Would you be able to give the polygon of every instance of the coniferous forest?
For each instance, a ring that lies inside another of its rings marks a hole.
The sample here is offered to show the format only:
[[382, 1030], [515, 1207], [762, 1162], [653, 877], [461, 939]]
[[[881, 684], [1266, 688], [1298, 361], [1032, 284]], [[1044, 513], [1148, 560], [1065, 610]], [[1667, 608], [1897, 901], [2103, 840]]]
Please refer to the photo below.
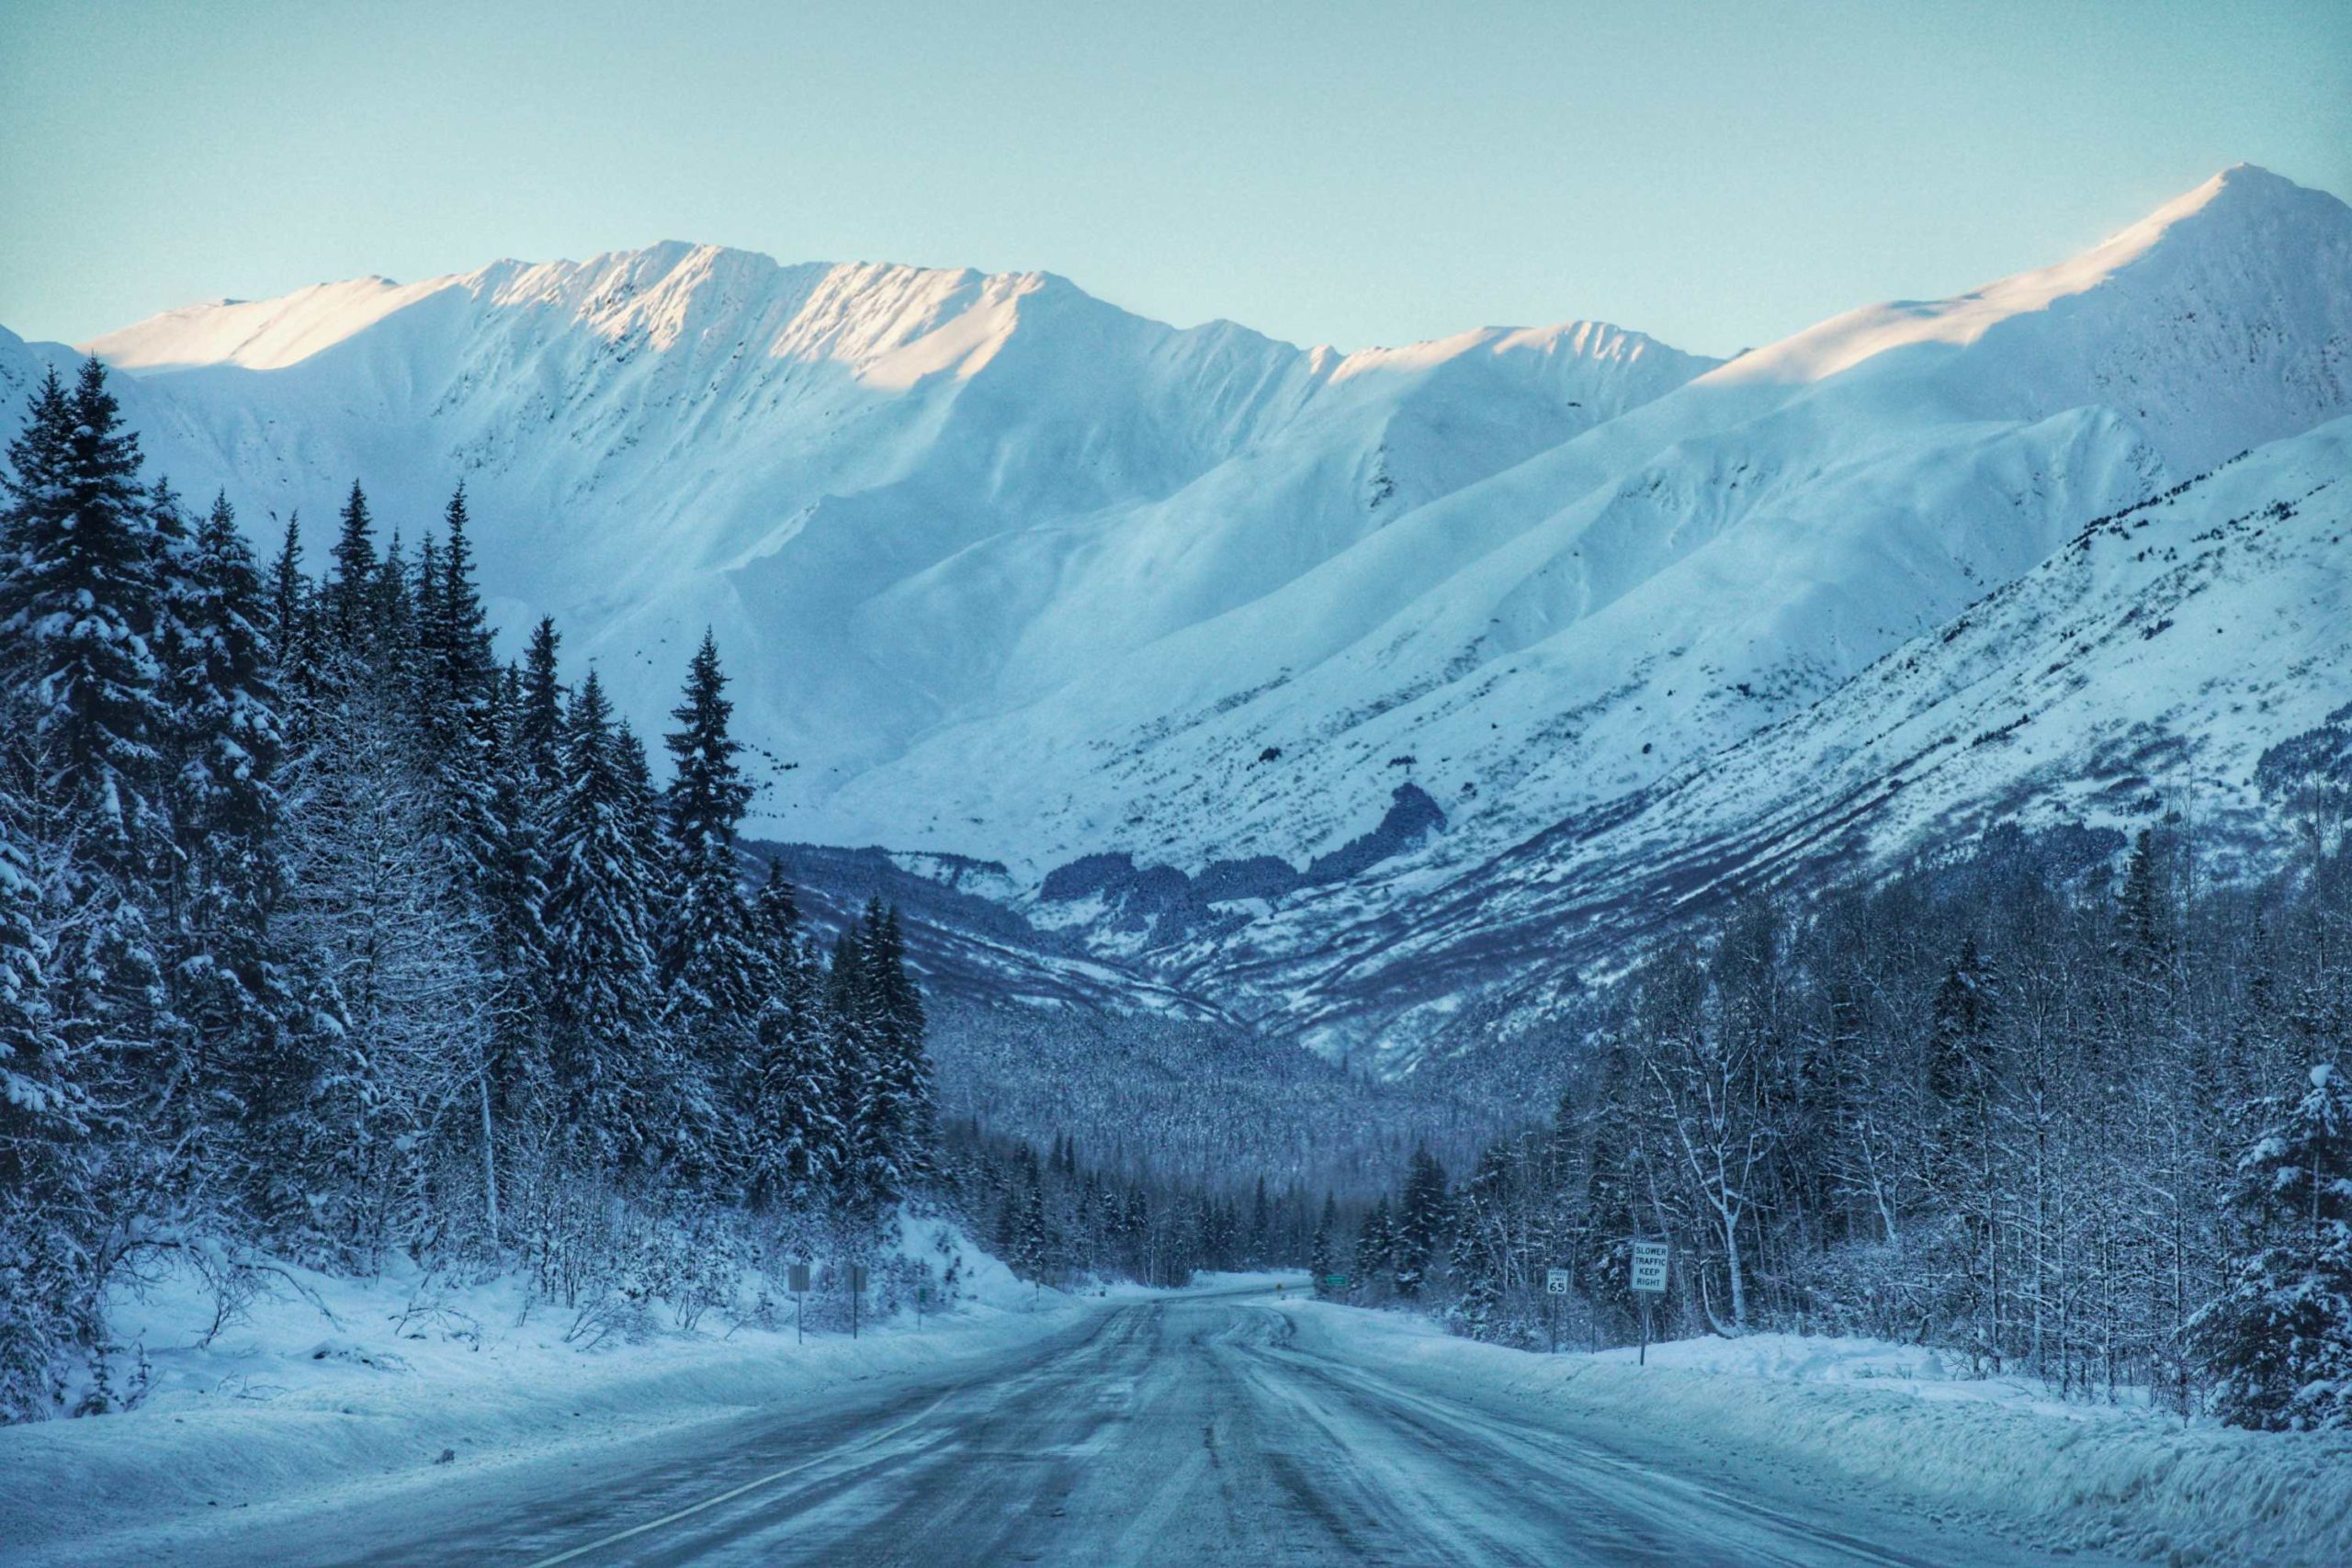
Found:
[[[661, 789], [644, 740], [616, 716], [593, 669], [567, 678], [558, 627], [542, 620], [519, 663], [499, 663], [477, 585], [462, 488], [411, 549], [353, 484], [313, 577], [299, 519], [266, 566], [243, 543], [228, 497], [196, 507], [148, 474], [96, 360], [69, 385], [51, 372], [10, 448], [0, 571], [0, 1420], [117, 1409], [140, 1396], [139, 1348], [108, 1341], [107, 1298], [163, 1266], [200, 1271], [229, 1317], [254, 1291], [286, 1286], [284, 1263], [366, 1275], [398, 1253], [435, 1270], [519, 1273], [584, 1343], [780, 1294], [783, 1265], [873, 1259], [877, 1307], [956, 1290], [956, 1264], [893, 1251], [902, 1213], [945, 1213], [982, 1237], [1011, 1224], [1032, 1273], [1068, 1266], [1040, 1186], [1078, 1173], [968, 1123], [944, 1137], [934, 1111], [922, 1000], [909, 973], [897, 912], [876, 902], [830, 941], [798, 918], [792, 887], [739, 853], [735, 829], [752, 796], [729, 737], [726, 675], [707, 637], [686, 670]], [[1180, 1280], [1224, 1238], [1216, 1204], [1134, 1179], [1090, 1179], [1065, 1224], [1091, 1272]]]

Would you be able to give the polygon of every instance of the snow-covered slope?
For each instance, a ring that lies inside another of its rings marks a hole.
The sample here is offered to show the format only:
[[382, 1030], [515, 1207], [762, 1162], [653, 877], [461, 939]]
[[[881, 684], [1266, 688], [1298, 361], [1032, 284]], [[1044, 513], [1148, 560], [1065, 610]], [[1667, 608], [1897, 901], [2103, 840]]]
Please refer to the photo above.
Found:
[[1191, 956], [1190, 982], [1242, 1011], [1283, 1011], [1292, 1030], [1342, 1049], [1377, 1042], [1390, 1067], [1410, 1062], [1482, 993], [1485, 1019], [1537, 1017], [1589, 966], [1603, 966], [1717, 895], [1867, 867], [1919, 845], [1959, 840], [2005, 818], [2030, 828], [2071, 821], [2129, 829], [2176, 810], [2199, 823], [2209, 866], [2227, 872], [2243, 850], [2237, 832], [2264, 810], [2255, 774], [2265, 750], [2318, 727], [2352, 697], [2352, 415], [2229, 462], [2214, 472], [2092, 523], [2032, 570], [1885, 656], [1821, 702], [1600, 809], [1579, 814], [1399, 905], [1372, 902], [1355, 888], [1315, 889], [1259, 922], [1247, 947], [1201, 945]]

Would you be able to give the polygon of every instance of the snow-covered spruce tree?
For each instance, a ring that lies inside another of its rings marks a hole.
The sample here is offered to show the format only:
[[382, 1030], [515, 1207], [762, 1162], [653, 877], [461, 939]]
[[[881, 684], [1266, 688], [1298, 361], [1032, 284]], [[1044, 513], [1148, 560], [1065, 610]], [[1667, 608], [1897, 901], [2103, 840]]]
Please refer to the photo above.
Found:
[[628, 742], [592, 670], [566, 715], [563, 756], [564, 780], [548, 844], [547, 931], [549, 948], [550, 1063], [561, 1103], [560, 1120], [592, 1163], [608, 1171], [641, 1167], [654, 1160], [674, 1133], [679, 1085], [667, 1044], [659, 1035], [654, 867], [648, 862], [638, 819], [643, 809]]
[[1397, 1213], [1394, 1248], [1395, 1288], [1399, 1298], [1417, 1299], [1430, 1280], [1449, 1221], [1450, 1203], [1447, 1179], [1442, 1166], [1424, 1145], [1413, 1153]]
[[1480, 1340], [1509, 1339], [1509, 1325], [1503, 1321], [1506, 1292], [1527, 1277], [1532, 1261], [1525, 1250], [1526, 1201], [1517, 1177], [1523, 1147], [1517, 1140], [1489, 1145], [1454, 1196], [1449, 1269], [1461, 1293], [1448, 1310], [1448, 1323], [1454, 1331]]
[[752, 1055], [751, 1037], [773, 975], [742, 882], [735, 843], [737, 828], [752, 793], [735, 759], [740, 749], [728, 733], [732, 708], [714, 640], [707, 630], [690, 665], [684, 694], [673, 716], [681, 727], [665, 737], [675, 772], [664, 800], [670, 874], [660, 963], [671, 1025], [702, 1077], [716, 1090], [715, 1124], [705, 1134], [721, 1167], [740, 1168], [742, 1134], [733, 1115], [748, 1097], [742, 1087]]
[[525, 660], [515, 748], [517, 764], [536, 784], [535, 793], [560, 791], [563, 775], [563, 716], [569, 697], [560, 677], [558, 653], [560, 638], [551, 618], [542, 618], [533, 629]]
[[152, 1203], [170, 1165], [141, 1134], [169, 1114], [184, 1085], [165, 996], [160, 939], [171, 837], [161, 761], [170, 717], [157, 642], [166, 625], [167, 575], [175, 558], [158, 540], [157, 510], [138, 483], [140, 454], [98, 364], [85, 361], [71, 393], [51, 371], [35, 396], [25, 428], [8, 447], [7, 509], [0, 518], [0, 698], [26, 849], [40, 868], [51, 1016], [62, 1042], [63, 1082], [96, 1111], [79, 1157], [90, 1172], [83, 1241], [72, 1254], [80, 1289], [94, 1299], [120, 1236], [105, 1235]]
[[876, 1023], [876, 1077], [883, 1097], [882, 1109], [889, 1130], [890, 1168], [883, 1181], [893, 1195], [902, 1195], [929, 1174], [936, 1131], [931, 1069], [925, 1044], [926, 1021], [919, 990], [907, 969], [902, 929], [896, 907], [868, 905], [862, 944]]
[[481, 1036], [484, 1056], [474, 1077], [474, 1123], [490, 1244], [495, 1248], [501, 1228], [502, 1147], [513, 1142], [545, 1070], [542, 1021], [548, 995], [549, 954], [546, 930], [545, 810], [534, 807], [551, 794], [523, 757], [521, 676], [497, 666], [492, 655], [492, 637], [475, 576], [469, 511], [462, 484], [444, 507], [442, 537], [426, 541], [416, 575], [414, 720], [424, 770], [457, 884], [482, 945], [478, 957], [489, 1010]]
[[487, 934], [491, 1014], [485, 1038], [490, 1054], [477, 1091], [492, 1246], [498, 1241], [500, 1145], [509, 1138], [546, 1073], [544, 1023], [549, 993], [550, 947], [543, 919], [548, 898], [543, 821], [533, 807], [533, 782], [520, 750], [521, 683], [518, 671], [509, 665], [494, 687], [484, 754], [486, 861], [476, 864], [477, 895]]
[[1317, 1298], [1327, 1298], [1334, 1292], [1329, 1281], [1337, 1274], [1340, 1256], [1340, 1216], [1335, 1194], [1327, 1191], [1323, 1206], [1314, 1231], [1308, 1252], [1308, 1266], [1313, 1292]]
[[326, 643], [336, 651], [348, 655], [363, 654], [377, 618], [374, 606], [378, 562], [371, 513], [359, 482], [355, 479], [341, 513], [328, 578], [319, 592], [319, 613]]
[[1047, 1215], [1044, 1172], [1033, 1148], [1024, 1144], [1016, 1153], [1014, 1168], [1006, 1191], [998, 1228], [1005, 1262], [1022, 1280], [1043, 1281], [1057, 1273], [1054, 1257], [1056, 1247]]
[[1384, 1192], [1360, 1224], [1353, 1258], [1355, 1275], [1353, 1293], [1358, 1300], [1385, 1300], [1393, 1282], [1392, 1274], [1396, 1260], [1396, 1237], [1389, 1200]]
[[838, 1102], [849, 1108], [846, 1154], [840, 1184], [842, 1201], [854, 1212], [876, 1213], [904, 1198], [927, 1172], [935, 1130], [921, 999], [904, 966], [904, 947], [897, 915], [876, 899], [836, 943], [826, 990], [832, 1014]]
[[664, 738], [675, 770], [665, 797], [674, 881], [662, 954], [663, 977], [691, 1010], [729, 1021], [748, 1016], [756, 1003], [763, 968], [735, 848], [736, 830], [752, 793], [735, 759], [741, 748], [729, 734], [732, 708], [714, 640], [707, 630], [691, 662], [683, 699], [672, 716], [681, 727]]
[[266, 628], [271, 613], [254, 558], [235, 526], [233, 511], [223, 494], [216, 498], [198, 530], [173, 607], [176, 634], [167, 687], [178, 763], [171, 782], [172, 804], [184, 851], [204, 877], [271, 886], [270, 869], [256, 859], [274, 832], [278, 809], [272, 777], [283, 753], [275, 660]]
[[217, 497], [188, 550], [187, 570], [175, 580], [172, 635], [166, 638], [172, 773], [168, 792], [175, 832], [172, 1003], [192, 1037], [195, 1110], [189, 1159], [244, 1109], [239, 1088], [255, 1064], [275, 1057], [278, 1032], [293, 1023], [294, 1007], [269, 926], [284, 889], [279, 838], [283, 816], [277, 778], [284, 750], [262, 581], [225, 497]]
[[747, 1190], [760, 1207], [801, 1210], [812, 1207], [833, 1190], [843, 1156], [844, 1129], [835, 1099], [839, 1078], [830, 1059], [833, 1034], [824, 1015], [820, 955], [787, 937], [778, 964], [775, 991], [757, 1025], [757, 1089], [746, 1121], [744, 1156]]
[[490, 715], [496, 668], [491, 655], [491, 634], [474, 576], [465, 492], [460, 485], [445, 506], [441, 540], [427, 539], [418, 572], [415, 596], [416, 642], [420, 657], [416, 699], [426, 759], [451, 804], [453, 831], [478, 831], [486, 784], [482, 759], [490, 742]]
[[[1253, 1191], [1249, 1235], [1244, 1246], [1243, 1259], [1245, 1266], [1253, 1269], [1265, 1269], [1272, 1250], [1272, 1214], [1264, 1176], [1261, 1172], [1256, 1179]], [[1069, 1157], [1074, 1168], [1075, 1150], [1073, 1145]]]
[[7, 682], [23, 694], [53, 773], [40, 783], [44, 792], [70, 804], [85, 831], [84, 852], [95, 866], [133, 879], [145, 874], [164, 833], [157, 792], [158, 742], [168, 718], [153, 642], [162, 622], [164, 594], [153, 514], [138, 482], [140, 457], [136, 436], [123, 427], [101, 366], [90, 359], [69, 395], [52, 369], [34, 400], [26, 427], [9, 446], [8, 510], [0, 525], [6, 570], [0, 577], [0, 642]]
[[394, 530], [387, 541], [382, 558], [367, 585], [363, 600], [364, 623], [359, 643], [351, 650], [368, 671], [378, 698], [400, 705], [403, 714], [413, 716], [416, 691], [424, 672], [416, 636], [416, 572], [409, 566], [399, 530]]
[[2242, 1158], [2229, 1204], [2241, 1237], [2226, 1289], [2196, 1320], [2192, 1332], [2215, 1377], [2214, 1408], [2232, 1425], [2271, 1430], [2352, 1427], [2352, 1084], [2335, 1064], [2312, 1066], [2304, 1091], [2290, 1105], [2273, 1101], [2274, 1122]]
[[[0, 738], [7, 770], [0, 775], [0, 1424], [50, 1416], [64, 1401], [69, 1367], [94, 1350], [101, 1337], [92, 1254], [105, 1220], [93, 1141], [99, 1129], [84, 1064], [57, 1023], [44, 964], [51, 949], [43, 928], [42, 890], [28, 851], [26, 748], [16, 739]], [[0, 695], [0, 728], [22, 717], [10, 698]]]

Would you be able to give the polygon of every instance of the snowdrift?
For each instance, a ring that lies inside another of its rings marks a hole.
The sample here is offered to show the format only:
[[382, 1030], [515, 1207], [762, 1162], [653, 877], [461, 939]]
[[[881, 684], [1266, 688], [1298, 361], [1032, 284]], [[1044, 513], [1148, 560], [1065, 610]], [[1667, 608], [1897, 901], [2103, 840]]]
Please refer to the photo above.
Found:
[[1939, 1517], [2046, 1545], [2182, 1563], [2329, 1565], [2352, 1562], [2352, 1438], [2251, 1433], [2182, 1423], [2148, 1409], [2060, 1404], [2025, 1384], [1957, 1378], [1930, 1352], [1873, 1342], [1773, 1336], [1654, 1345], [1648, 1368], [1634, 1366], [1632, 1350], [1544, 1357], [1457, 1339], [1419, 1320], [1314, 1303], [1292, 1303], [1303, 1345], [1335, 1344], [1408, 1382], [1442, 1386], [1457, 1396], [1470, 1389], [1702, 1450], [1778, 1462], [1896, 1499]]
[[68, 1563], [138, 1558], [137, 1532], [201, 1524], [209, 1511], [319, 1502], [358, 1489], [419, 1485], [474, 1463], [510, 1463], [762, 1405], [809, 1402], [840, 1386], [979, 1362], [1066, 1328], [1088, 1310], [1082, 1300], [1031, 1287], [940, 1221], [908, 1222], [903, 1245], [910, 1257], [929, 1257], [942, 1228], [960, 1256], [963, 1298], [948, 1314], [870, 1325], [857, 1340], [835, 1332], [797, 1339], [787, 1300], [774, 1328], [707, 1325], [582, 1350], [563, 1338], [571, 1314], [550, 1304], [531, 1310], [512, 1278], [447, 1292], [396, 1268], [367, 1282], [291, 1271], [330, 1314], [291, 1292], [254, 1302], [245, 1315], [199, 1348], [213, 1306], [190, 1278], [174, 1274], [111, 1314], [123, 1342], [142, 1344], [153, 1367], [153, 1393], [127, 1414], [0, 1427], [0, 1558]]

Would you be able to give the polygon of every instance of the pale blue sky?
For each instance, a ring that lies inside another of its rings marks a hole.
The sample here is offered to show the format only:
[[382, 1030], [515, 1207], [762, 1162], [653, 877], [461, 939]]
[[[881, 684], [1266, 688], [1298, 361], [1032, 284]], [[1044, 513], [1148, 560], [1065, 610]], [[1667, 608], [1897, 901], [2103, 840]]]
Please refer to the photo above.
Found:
[[1404, 3], [787, 4], [76, 3], [0, 1], [0, 323], [30, 337], [77, 339], [174, 305], [368, 273], [414, 279], [510, 255], [543, 260], [676, 238], [742, 245], [791, 260], [874, 259], [1059, 272], [1118, 304], [1184, 324], [1221, 315], [1299, 342], [1396, 343], [1486, 323], [1600, 317], [1722, 354], [1877, 298], [1937, 296], [2073, 253], [2237, 160], [2352, 195], [2352, 6], [2344, 0], [2038, 0], [2038, 4]]

